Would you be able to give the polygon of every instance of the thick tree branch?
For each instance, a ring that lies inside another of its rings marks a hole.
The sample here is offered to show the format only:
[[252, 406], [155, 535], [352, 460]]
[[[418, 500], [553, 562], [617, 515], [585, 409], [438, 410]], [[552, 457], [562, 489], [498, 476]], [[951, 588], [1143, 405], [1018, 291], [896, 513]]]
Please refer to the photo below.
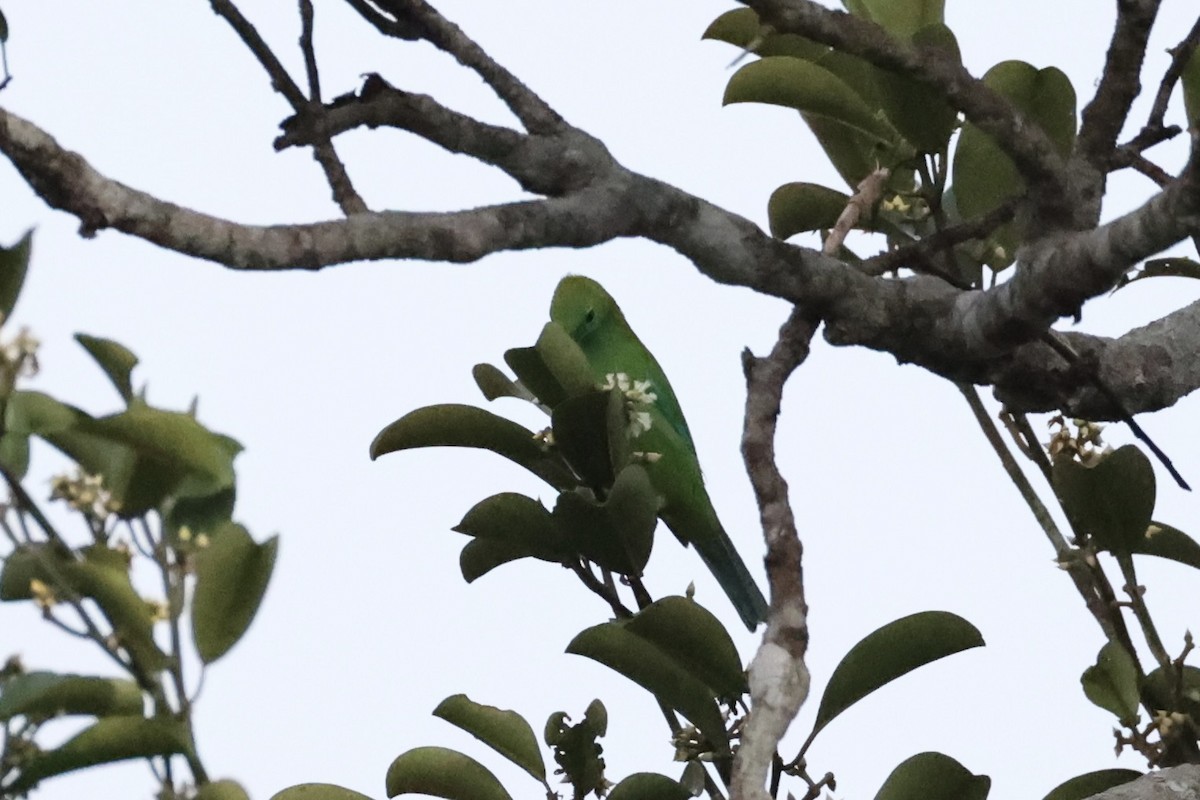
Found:
[[1118, 136], [1128, 117], [1131, 106], [1141, 89], [1140, 76], [1150, 32], [1158, 13], [1160, 0], [1131, 0], [1117, 4], [1119, 13], [1098, 87], [1090, 103], [1083, 109], [1074, 158], [1081, 160], [1094, 179], [1088, 188], [1096, 208], [1096, 219], [1099, 219], [1099, 201], [1103, 194], [1104, 181]]
[[[1011, 281], [986, 292], [964, 292], [928, 275], [895, 280], [871, 277], [819, 253], [772, 239], [749, 221], [666, 184], [622, 169], [590, 136], [574, 131], [547, 138], [531, 137], [537, 156], [564, 164], [564, 173], [590, 176], [586, 186], [550, 199], [518, 202], [451, 213], [368, 212], [349, 219], [300, 225], [244, 226], [168, 203], [105, 177], [34, 125], [0, 108], [0, 148], [48, 204], [79, 217], [85, 236], [111, 227], [179, 252], [246, 270], [315, 269], [356, 260], [413, 259], [466, 263], [503, 250], [590, 246], [621, 237], [644, 237], [676, 249], [712, 279], [787, 299], [826, 320], [826, 338], [834, 344], [863, 346], [889, 353], [956, 381], [993, 384], [1021, 410], [1055, 405], [1047, 395], [1029, 396], [1036, 374], [1045, 374], [1065, 407], [1094, 407], [1099, 403], [1081, 375], [1067, 382], [1057, 357], [1033, 341], [1051, 324], [1110, 288], [1131, 266], [1200, 230], [1200, 196], [1193, 167], [1143, 207], [1098, 229], [1031, 245]], [[1134, 372], [1112, 374], [1127, 361], [1110, 359], [1107, 339], [1071, 339], [1080, 352], [1100, 349], [1099, 372], [1133, 414], [1160, 408], [1199, 385], [1187, 369], [1174, 381], [1160, 354], [1176, 352], [1164, 336], [1194, 347], [1200, 337], [1200, 318], [1178, 311], [1161, 327], [1136, 338], [1137, 346], [1160, 353]]]

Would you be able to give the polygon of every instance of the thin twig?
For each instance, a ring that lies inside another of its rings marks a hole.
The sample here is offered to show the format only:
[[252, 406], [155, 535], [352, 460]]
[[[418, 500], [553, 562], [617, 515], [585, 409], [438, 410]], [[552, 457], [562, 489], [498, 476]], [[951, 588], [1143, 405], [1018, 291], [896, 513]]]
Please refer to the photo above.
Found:
[[1165, 672], [1170, 672], [1173, 660], [1166, 650], [1145, 602], [1144, 588], [1138, 584], [1133, 558], [1129, 553], [1114, 553], [1125, 582], [1123, 589], [1130, 598], [1129, 603], [1147, 644], [1155, 660]]
[[903, 267], [911, 267], [914, 263], [920, 265], [931, 265], [934, 256], [950, 247], [973, 240], [984, 238], [1013, 218], [1019, 201], [1014, 197], [981, 217], [946, 228], [920, 240], [865, 260], [858, 268], [870, 275], [878, 276]]

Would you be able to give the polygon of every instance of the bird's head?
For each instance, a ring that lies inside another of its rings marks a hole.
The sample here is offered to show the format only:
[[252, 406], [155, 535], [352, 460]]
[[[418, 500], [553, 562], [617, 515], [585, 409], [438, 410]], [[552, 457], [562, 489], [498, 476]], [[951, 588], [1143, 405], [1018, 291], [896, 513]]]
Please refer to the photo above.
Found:
[[552, 299], [549, 318], [564, 328], [574, 341], [582, 343], [604, 325], [622, 318], [621, 313], [614, 300], [598, 282], [584, 276], [568, 275], [559, 282]]

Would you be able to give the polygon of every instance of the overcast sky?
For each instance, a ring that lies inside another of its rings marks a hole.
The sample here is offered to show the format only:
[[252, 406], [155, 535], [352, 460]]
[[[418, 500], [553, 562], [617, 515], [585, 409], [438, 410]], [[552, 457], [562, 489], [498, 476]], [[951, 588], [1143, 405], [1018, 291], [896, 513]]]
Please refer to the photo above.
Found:
[[[595, 696], [609, 706], [608, 778], [645, 770], [679, 774], [652, 698], [602, 666], [561, 651], [577, 631], [606, 619], [607, 608], [560, 568], [538, 562], [511, 564], [467, 587], [457, 569], [463, 538], [449, 530], [476, 501], [501, 490], [552, 498], [537, 480], [491, 454], [433, 449], [367, 460], [367, 446], [379, 428], [418, 406], [444, 402], [483, 403], [469, 370], [537, 337], [556, 281], [574, 271], [603, 281], [671, 377], [693, 430], [711, 494], [728, 530], [760, 579], [758, 517], [738, 453], [743, 396], [739, 351], [765, 352], [787, 312], [786, 303], [711, 283], [673, 251], [629, 240], [589, 250], [501, 254], [468, 266], [403, 262], [344, 265], [315, 274], [244, 275], [167, 252], [112, 231], [81, 240], [75, 219], [46, 208], [5, 162], [0, 166], [0, 243], [37, 226], [33, 267], [15, 318], [42, 338], [42, 374], [30, 384], [98, 414], [116, 410], [119, 400], [70, 335], [76, 330], [117, 339], [137, 352], [152, 403], [183, 409], [197, 393], [203, 422], [240, 440], [238, 517], [258, 538], [283, 537], [274, 581], [250, 634], [208, 672], [196, 712], [200, 750], [211, 776], [238, 779], [257, 800], [298, 782], [333, 782], [382, 798], [385, 769], [400, 752], [426, 743], [458, 747], [492, 767], [516, 797], [534, 796], [537, 784], [429, 712], [454, 692], [525, 714], [537, 732], [556, 709], [578, 716]], [[1109, 766], [1145, 767], [1140, 757], [1112, 758], [1112, 717], [1085, 701], [1078, 681], [1104, 640], [950, 384], [889, 356], [819, 344], [788, 387], [779, 447], [804, 543], [814, 694], [784, 746], [788, 754], [804, 739], [829, 672], [850, 646], [886, 621], [924, 609], [950, 609], [977, 624], [989, 646], [933, 664], [872, 696], [831, 724], [808, 754], [811, 773], [838, 775], [838, 797], [870, 798], [896, 763], [921, 750], [940, 750], [993, 779], [994, 799], [1039, 798], [1064, 778]], [[239, 42], [202, 0], [56, 4], [6, 2], [12, 82], [0, 103], [40, 125], [107, 175], [174, 202], [241, 222], [308, 222], [339, 216], [308, 152], [275, 153], [270, 145], [288, 109]], [[698, 38], [710, 20], [732, 5], [714, 0], [451, 2], [438, 7], [575, 124], [602, 138], [625, 165], [682, 187], [765, 225], [766, 198], [779, 183], [804, 179], [843, 188], [793, 111], [719, 104], [733, 50]], [[946, 13], [974, 73], [1010, 57], [1063, 68], [1086, 99], [1099, 72], [1115, 4], [1078, 0], [951, 3]], [[401, 133], [362, 130], [336, 142], [364, 199], [374, 209], [453, 210], [520, 197], [507, 177]], [[365, 72], [503, 125], [512, 119], [475, 77], [426, 45], [385, 41], [338, 1], [317, 2], [317, 41], [326, 97], [357, 89]], [[103, 658], [42, 624], [31, 606], [0, 607], [0, 656], [19, 650], [29, 668], [108, 671]], [[1080, 330], [1115, 335], [1196, 299], [1197, 285], [1162, 278], [1087, 305]], [[654, 594], [680, 593], [695, 580], [698, 599], [727, 621], [745, 658], [755, 647], [697, 557], [660, 531], [647, 579]], [[1196, 611], [1197, 574], [1179, 565], [1148, 562], [1139, 567], [1168, 649], [1176, 653]], [[143, 764], [129, 764], [48, 781], [38, 798], [148, 797], [153, 785]], [[1194, 484], [1200, 482], [1200, 404], [1194, 397], [1142, 421]], [[1134, 126], [1140, 126], [1171, 47], [1191, 26], [1194, 2], [1167, 0], [1154, 37]], [[242, 6], [300, 79], [294, 4], [257, 1]], [[1160, 470], [1158, 518], [1200, 536], [1196, 498], [1178, 491]], [[1132, 208], [1152, 190], [1147, 181], [1123, 174], [1112, 180], [1107, 216]], [[49, 473], [64, 462], [39, 450], [30, 487], [45, 497]], [[522, 404], [501, 401], [494, 409], [540, 425]], [[1183, 150], [1163, 147], [1165, 167], [1177, 169]], [[1132, 437], [1116, 425], [1107, 438], [1119, 445]]]

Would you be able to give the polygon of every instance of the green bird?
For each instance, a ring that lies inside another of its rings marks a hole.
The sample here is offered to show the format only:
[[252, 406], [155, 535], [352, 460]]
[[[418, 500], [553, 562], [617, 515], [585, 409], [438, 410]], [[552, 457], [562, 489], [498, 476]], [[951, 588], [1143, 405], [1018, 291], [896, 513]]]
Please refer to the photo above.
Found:
[[630, 327], [616, 302], [600, 284], [586, 277], [571, 275], [562, 278], [555, 291], [550, 308], [550, 319], [560, 325], [580, 347], [600, 384], [613, 380], [608, 376], [627, 375], [630, 384], [654, 395], [634, 441], [640, 451], [658, 454], [658, 458], [644, 465], [653, 485], [663, 499], [660, 517], [683, 544], [693, 544], [750, 631], [767, 618], [768, 606], [761, 592], [720, 522], [705, 488], [692, 437], [675, 394], [660, 365]]

